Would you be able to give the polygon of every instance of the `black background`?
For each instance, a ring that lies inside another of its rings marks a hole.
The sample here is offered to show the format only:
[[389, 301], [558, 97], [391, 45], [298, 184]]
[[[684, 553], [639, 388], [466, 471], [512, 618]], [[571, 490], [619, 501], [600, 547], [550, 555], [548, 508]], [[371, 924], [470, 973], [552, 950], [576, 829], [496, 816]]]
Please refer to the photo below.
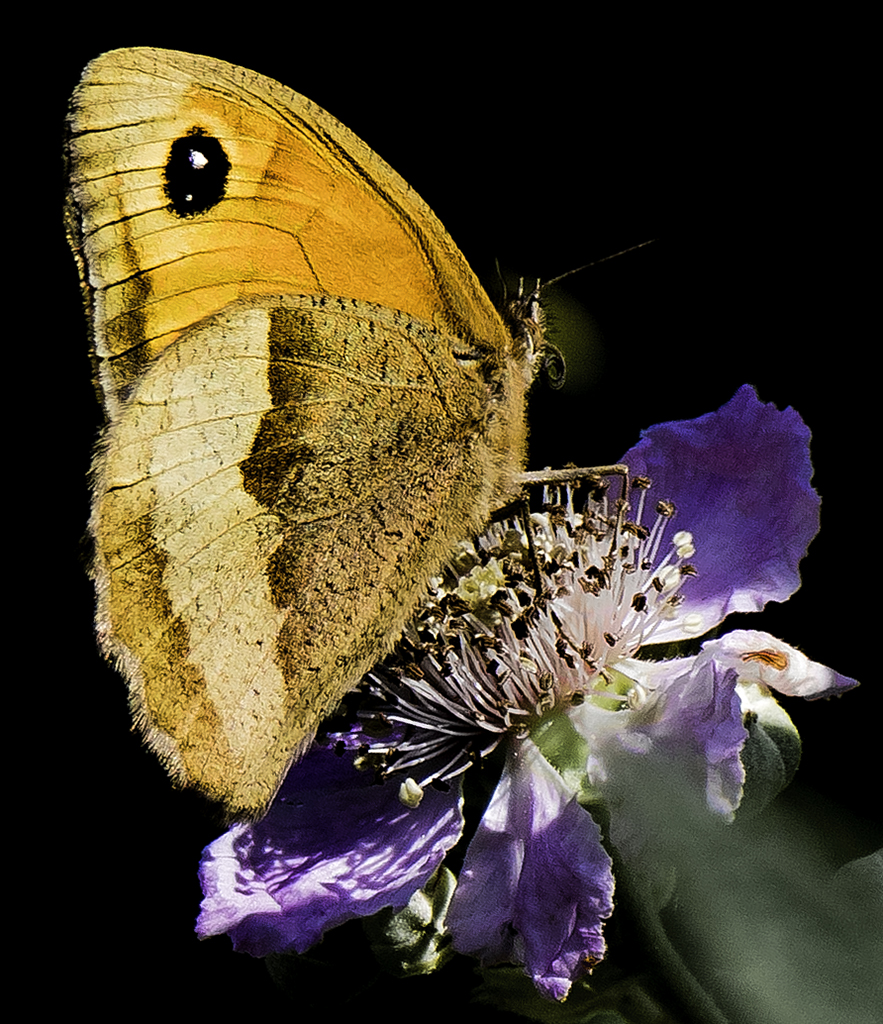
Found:
[[[63, 236], [60, 150], [65, 104], [86, 61], [106, 49], [147, 44], [205, 53], [274, 77], [317, 101], [362, 137], [424, 196], [487, 285], [493, 286], [495, 256], [512, 272], [547, 278], [652, 238], [655, 244], [576, 275], [561, 286], [587, 319], [551, 337], [568, 352], [571, 380], [564, 393], [537, 392], [531, 404], [532, 465], [611, 462], [636, 442], [639, 430], [661, 420], [695, 417], [723, 405], [743, 382], [753, 382], [763, 400], [796, 407], [813, 431], [814, 484], [823, 496], [822, 529], [802, 566], [803, 586], [791, 601], [738, 624], [766, 629], [865, 684], [838, 702], [786, 702], [806, 744], [800, 775], [810, 830], [836, 820], [854, 857], [871, 851], [874, 839], [867, 785], [878, 785], [879, 688], [872, 656], [878, 646], [880, 542], [872, 436], [878, 413], [877, 324], [868, 324], [870, 267], [866, 244], [869, 196], [859, 61], [848, 61], [851, 39], [803, 25], [801, 41], [770, 26], [581, 23], [542, 8], [488, 30], [469, 23], [472, 13], [446, 8], [433, 24], [405, 25], [381, 10], [356, 24], [330, 6], [325, 16], [248, 10], [248, 20], [193, 28], [126, 24], [127, 17], [90, 8], [88, 29], [73, 18], [41, 67], [32, 134], [44, 148], [24, 150], [31, 197], [39, 181], [42, 200], [27, 237], [41, 257], [23, 354], [39, 429], [21, 433], [26, 478], [35, 480], [37, 514], [26, 515], [12, 553], [28, 556], [27, 658], [16, 682], [28, 715], [16, 789], [26, 778], [48, 867], [39, 871], [27, 857], [17, 868], [34, 900], [27, 917], [39, 927], [39, 959], [48, 975], [63, 967], [65, 981], [45, 996], [104, 1011], [148, 999], [155, 1013], [267, 1010], [289, 1013], [258, 962], [232, 952], [225, 937], [199, 944], [191, 931], [200, 896], [195, 872], [201, 849], [218, 831], [193, 800], [175, 791], [129, 729], [124, 684], [96, 653], [81, 541], [89, 508], [86, 475], [100, 416], [92, 391], [76, 273]], [[419, 1009], [420, 989], [408, 982], [386, 1014]], [[449, 1007], [474, 1019], [452, 986]], [[587, 376], [578, 373], [581, 351], [587, 353]], [[820, 57], [838, 48], [838, 64]]]

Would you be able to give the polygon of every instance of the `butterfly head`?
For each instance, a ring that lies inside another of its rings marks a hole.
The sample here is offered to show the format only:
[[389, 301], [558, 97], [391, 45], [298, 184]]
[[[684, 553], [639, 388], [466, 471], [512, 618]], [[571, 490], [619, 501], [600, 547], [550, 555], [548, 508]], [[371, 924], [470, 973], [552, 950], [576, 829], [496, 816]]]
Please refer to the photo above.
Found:
[[513, 357], [523, 366], [525, 378], [528, 383], [533, 379], [540, 365], [538, 358], [545, 347], [543, 314], [540, 304], [540, 287], [539, 282], [529, 291], [525, 291], [523, 279], [520, 279], [517, 295], [513, 296], [504, 295], [501, 310], [501, 315], [509, 331], [514, 343]]

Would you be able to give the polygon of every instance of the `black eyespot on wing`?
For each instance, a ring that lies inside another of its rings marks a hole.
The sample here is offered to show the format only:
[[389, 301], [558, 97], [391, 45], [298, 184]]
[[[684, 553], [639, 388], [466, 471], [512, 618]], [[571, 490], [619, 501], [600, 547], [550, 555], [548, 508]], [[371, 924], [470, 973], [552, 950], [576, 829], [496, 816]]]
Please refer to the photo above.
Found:
[[193, 127], [186, 135], [175, 140], [172, 145], [164, 171], [165, 193], [169, 200], [169, 208], [176, 216], [187, 217], [206, 212], [218, 203], [225, 196], [227, 180], [231, 164], [220, 142], [201, 128]]

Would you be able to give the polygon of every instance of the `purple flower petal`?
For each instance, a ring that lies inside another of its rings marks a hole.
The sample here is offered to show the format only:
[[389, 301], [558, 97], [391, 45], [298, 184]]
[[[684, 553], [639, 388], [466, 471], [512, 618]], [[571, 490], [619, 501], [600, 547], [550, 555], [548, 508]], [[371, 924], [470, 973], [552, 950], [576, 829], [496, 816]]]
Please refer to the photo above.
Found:
[[800, 651], [765, 632], [749, 630], [735, 630], [716, 640], [706, 642], [699, 657], [703, 659], [713, 659], [717, 664], [729, 666], [737, 670], [740, 679], [762, 684], [787, 695], [804, 697], [812, 700], [841, 694], [859, 685], [858, 681], [842, 675], [827, 667], [810, 660]]
[[469, 849], [447, 918], [456, 950], [479, 957], [482, 963], [520, 962], [544, 996], [561, 1000], [567, 995], [573, 980], [585, 973], [604, 955], [603, 922], [612, 912], [613, 879], [610, 859], [601, 844], [598, 827], [530, 740], [523, 740], [511, 751], [507, 767]]
[[[685, 600], [678, 615], [700, 614], [703, 621], [697, 632], [706, 632], [732, 612], [759, 611], [767, 601], [787, 599], [799, 586], [798, 564], [819, 527], [819, 497], [810, 485], [809, 430], [794, 409], [781, 410], [759, 401], [753, 388], [745, 384], [721, 410], [690, 421], [675, 421], [654, 426], [643, 432], [640, 442], [623, 457], [633, 474], [650, 476], [655, 499], [670, 499], [678, 509], [673, 528], [692, 532], [697, 552], [690, 560], [699, 572], [682, 590]], [[662, 628], [654, 637], [654, 642], [686, 638], [674, 621], [669, 629]]]
[[745, 776], [740, 754], [748, 733], [743, 723], [741, 701], [736, 688], [738, 673], [728, 664], [700, 656], [667, 662], [630, 662], [637, 680], [654, 689], [645, 704], [633, 713], [630, 725], [619, 733], [619, 741], [623, 747], [637, 754], [647, 753], [660, 754], [685, 766], [688, 776], [704, 787], [708, 807], [721, 814], [731, 816], [740, 803]]
[[406, 809], [399, 800], [397, 784], [373, 785], [372, 773], [355, 771], [350, 757], [337, 757], [330, 749], [315, 748], [291, 771], [265, 819], [256, 824], [235, 826], [205, 849], [200, 871], [204, 897], [196, 929], [201, 938], [228, 932], [236, 949], [260, 956], [282, 951], [303, 952], [320, 939], [324, 932], [354, 917], [371, 915], [383, 907], [402, 907], [425, 882], [462, 833], [461, 795], [458, 786], [444, 793], [429, 788], [418, 808]]

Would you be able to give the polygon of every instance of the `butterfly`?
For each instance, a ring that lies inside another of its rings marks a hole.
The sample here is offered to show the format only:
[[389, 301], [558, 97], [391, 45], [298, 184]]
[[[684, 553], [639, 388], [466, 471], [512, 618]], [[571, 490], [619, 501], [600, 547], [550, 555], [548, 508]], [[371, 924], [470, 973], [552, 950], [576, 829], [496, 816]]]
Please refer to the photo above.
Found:
[[438, 219], [410, 187], [357, 137], [318, 106], [277, 82], [212, 58], [146, 47], [104, 53], [87, 66], [69, 104], [65, 149], [68, 189], [64, 222], [81, 276], [94, 373], [107, 420], [94, 454], [91, 531], [99, 645], [127, 679], [134, 722], [173, 780], [219, 803], [229, 819], [257, 819], [264, 813], [288, 769], [308, 748], [322, 719], [391, 647], [451, 550], [520, 494], [526, 442], [525, 399], [545, 346], [535, 292], [495, 307]]

